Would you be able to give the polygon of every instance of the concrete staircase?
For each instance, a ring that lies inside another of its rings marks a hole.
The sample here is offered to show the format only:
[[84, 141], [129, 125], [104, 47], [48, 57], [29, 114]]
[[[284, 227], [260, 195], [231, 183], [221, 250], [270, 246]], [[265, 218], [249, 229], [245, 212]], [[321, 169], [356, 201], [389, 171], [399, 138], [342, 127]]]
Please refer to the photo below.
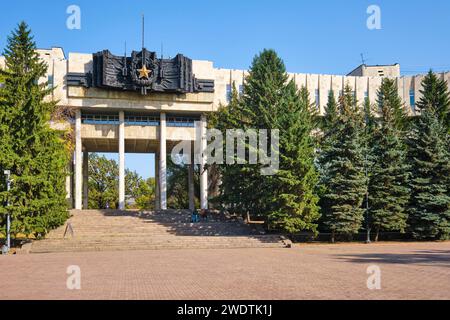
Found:
[[[71, 217], [66, 225], [49, 233], [45, 240], [33, 242], [30, 252], [35, 253], [62, 252], [134, 250], [181, 249], [250, 248], [282, 248], [287, 246], [286, 242], [278, 235], [266, 235], [262, 231], [247, 225], [235, 219], [231, 219], [219, 214], [210, 216], [207, 222], [202, 222], [194, 224], [190, 223], [190, 213], [186, 211], [140, 212], [135, 211], [95, 210], [78, 211], [74, 210]], [[73, 228], [73, 237], [69, 229], [66, 234], [68, 223]]]

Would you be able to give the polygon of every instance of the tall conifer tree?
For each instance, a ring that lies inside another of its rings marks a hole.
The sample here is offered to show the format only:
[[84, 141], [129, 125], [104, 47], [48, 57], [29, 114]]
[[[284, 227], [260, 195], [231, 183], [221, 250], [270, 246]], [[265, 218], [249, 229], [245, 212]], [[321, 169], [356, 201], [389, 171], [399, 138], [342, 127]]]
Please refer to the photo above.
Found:
[[304, 89], [300, 94], [294, 83], [288, 79], [284, 63], [273, 50], [265, 50], [254, 59], [244, 86], [244, 94], [238, 98], [234, 96], [229, 106], [222, 109], [216, 117], [220, 129], [246, 129], [280, 130], [280, 170], [274, 175], [265, 176], [261, 174], [262, 165], [221, 165], [222, 182], [220, 200], [227, 210], [233, 210], [243, 215], [261, 216], [267, 219], [270, 226], [291, 233], [304, 230], [316, 231], [318, 214], [317, 197], [314, 192], [317, 179], [313, 161], [314, 157], [314, 141], [311, 133], [314, 128], [309, 99]]
[[[12, 226], [13, 233], [34, 234], [41, 237], [51, 229], [62, 224], [68, 218], [65, 188], [65, 179], [68, 160], [68, 152], [61, 133], [51, 129], [49, 125], [50, 118], [56, 107], [56, 103], [45, 99], [51, 92], [46, 83], [39, 80], [46, 76], [47, 65], [39, 59], [31, 33], [27, 25], [23, 21], [9, 38], [4, 54], [6, 59], [5, 84], [0, 93], [0, 108], [1, 138], [2, 151], [0, 155], [0, 168], [11, 170], [14, 181], [11, 192], [7, 193], [3, 191], [0, 195], [1, 200], [8, 198], [11, 205], [8, 209], [12, 214], [13, 221]], [[0, 214], [6, 214], [6, 208], [1, 207]]]
[[330, 117], [331, 122], [325, 130], [319, 157], [319, 163], [322, 177], [321, 181], [324, 192], [321, 203], [324, 223], [332, 234], [331, 239], [333, 243], [337, 234], [345, 235], [350, 237], [358, 232], [362, 225], [364, 211], [362, 205], [367, 188], [364, 168], [363, 114], [358, 108], [351, 88], [347, 85], [339, 101], [339, 111], [336, 117]]
[[408, 147], [408, 161], [411, 168], [410, 171], [411, 178], [410, 182], [411, 194], [409, 205], [409, 223], [410, 229], [416, 239], [450, 239], [450, 171], [449, 138], [443, 125], [436, 114], [432, 109], [424, 109], [416, 120], [411, 131], [408, 136], [407, 143]]
[[417, 102], [416, 106], [419, 111], [427, 110], [431, 110], [435, 113], [446, 129], [450, 135], [450, 95], [448, 87], [448, 83], [444, 79], [438, 78], [438, 76], [430, 70], [423, 80], [422, 85], [421, 95], [421, 99]]
[[401, 99], [398, 95], [397, 87], [394, 80], [384, 78], [378, 93], [378, 112], [379, 116], [378, 121], [379, 125], [372, 133], [370, 141], [370, 153], [371, 164], [369, 184], [369, 203], [371, 223], [375, 230], [376, 234], [375, 240], [378, 241], [379, 231], [405, 231], [407, 218], [406, 207], [409, 199], [408, 178], [408, 167], [406, 161], [406, 147], [403, 141], [404, 133], [402, 129], [406, 126], [407, 116]]
[[315, 145], [312, 133], [316, 125], [313, 119], [315, 118], [314, 107], [310, 100], [308, 90], [303, 86], [298, 94], [294, 82], [289, 82], [284, 103], [280, 107], [280, 111], [274, 127], [280, 130], [280, 169], [274, 180], [273, 210], [268, 216], [277, 228], [293, 233], [306, 230], [317, 231], [317, 221], [320, 217], [318, 203], [319, 199], [315, 191], [318, 181], [318, 175], [314, 163]]

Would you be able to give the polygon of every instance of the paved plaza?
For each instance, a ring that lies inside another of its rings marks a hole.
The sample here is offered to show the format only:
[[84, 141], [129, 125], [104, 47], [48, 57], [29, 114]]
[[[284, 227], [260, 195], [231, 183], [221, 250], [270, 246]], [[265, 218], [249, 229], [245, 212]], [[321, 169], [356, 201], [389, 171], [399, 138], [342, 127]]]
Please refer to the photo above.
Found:
[[[215, 300], [236, 299], [450, 299], [450, 242], [438, 243], [385, 243], [372, 245], [354, 244], [324, 245], [301, 245], [289, 249], [162, 250], [111, 252], [36, 254], [12, 256], [0, 256], [1, 279], [0, 284], [0, 300], [9, 299], [173, 299]], [[67, 290], [67, 268], [73, 265], [79, 266], [81, 271], [81, 290]], [[367, 267], [377, 265], [381, 271], [381, 290], [368, 290], [367, 285]]]

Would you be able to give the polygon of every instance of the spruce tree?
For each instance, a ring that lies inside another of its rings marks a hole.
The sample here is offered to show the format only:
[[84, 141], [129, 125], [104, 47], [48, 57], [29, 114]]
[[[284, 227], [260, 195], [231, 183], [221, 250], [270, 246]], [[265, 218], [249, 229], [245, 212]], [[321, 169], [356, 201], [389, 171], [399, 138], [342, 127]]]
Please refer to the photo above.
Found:
[[[220, 188], [220, 194], [211, 201], [219, 207], [233, 214], [245, 216], [251, 212], [255, 212], [256, 199], [252, 193], [248, 191], [253, 187], [251, 177], [253, 173], [252, 168], [244, 165], [229, 165], [226, 164], [217, 166], [221, 181]], [[232, 88], [231, 100], [229, 104], [220, 106], [218, 111], [211, 116], [208, 121], [211, 126], [222, 131], [224, 140], [223, 150], [226, 150], [225, 138], [228, 129], [241, 129], [243, 124], [249, 121], [243, 118], [243, 109], [241, 99], [238, 94], [234, 82]]]
[[379, 231], [397, 231], [404, 232], [406, 227], [407, 217], [406, 209], [409, 198], [408, 179], [408, 167], [406, 163], [406, 147], [403, 141], [404, 131], [402, 131], [406, 123], [406, 115], [402, 101], [397, 92], [397, 87], [394, 80], [384, 78], [378, 93], [378, 104], [379, 108], [378, 113], [380, 117], [378, 119], [379, 126], [372, 132], [370, 142], [370, 155], [371, 162], [370, 166], [369, 193], [370, 221], [376, 232], [375, 241], [378, 241]]
[[316, 221], [318, 217], [317, 198], [314, 191], [317, 179], [313, 161], [314, 157], [314, 141], [311, 133], [314, 128], [309, 99], [304, 90], [300, 94], [294, 83], [288, 79], [284, 63], [273, 50], [265, 50], [254, 59], [244, 86], [244, 96], [234, 98], [226, 109], [222, 108], [218, 117], [218, 127], [222, 129], [251, 129], [280, 130], [280, 170], [274, 175], [261, 175], [262, 165], [227, 165], [221, 166], [222, 179], [220, 200], [225, 208], [243, 214], [266, 219], [270, 227], [291, 233], [305, 230], [316, 231], [317, 226]]
[[314, 164], [315, 144], [312, 132], [316, 126], [314, 119], [314, 107], [309, 98], [309, 92], [303, 86], [298, 94], [294, 83], [290, 82], [287, 87], [287, 95], [284, 102], [280, 107], [280, 114], [275, 127], [281, 130], [280, 141], [280, 169], [275, 178], [274, 210], [269, 214], [269, 218], [277, 228], [292, 233], [305, 230], [317, 231], [317, 221], [320, 217], [318, 203], [319, 199], [315, 191], [318, 181], [318, 174]]
[[[37, 236], [45, 235], [49, 230], [62, 224], [68, 218], [65, 187], [65, 179], [68, 160], [68, 151], [63, 139], [63, 134], [49, 128], [49, 122], [52, 114], [56, 108], [56, 103], [45, 99], [51, 92], [46, 83], [39, 80], [46, 76], [47, 67], [45, 63], [40, 60], [36, 50], [36, 46], [28, 27], [23, 21], [8, 39], [4, 55], [6, 60], [5, 83], [0, 92], [0, 108], [1, 138], [0, 168], [11, 170], [14, 181], [11, 192], [7, 193], [3, 191], [0, 196], [4, 200], [8, 198], [11, 205], [8, 209], [12, 214], [12, 229], [13, 233], [33, 234]], [[7, 209], [2, 206], [0, 213], [5, 214]]]
[[321, 124], [321, 129], [326, 132], [329, 132], [329, 129], [331, 129], [335, 122], [338, 114], [338, 105], [336, 100], [335, 95], [333, 90], [330, 90], [329, 92], [327, 104], [325, 107], [325, 113], [322, 119]]
[[363, 151], [364, 146], [363, 133], [363, 115], [358, 108], [350, 86], [346, 86], [344, 93], [340, 98], [338, 110], [339, 112], [332, 120], [329, 127], [325, 129], [319, 156], [319, 163], [321, 174], [321, 182], [324, 193], [321, 201], [324, 225], [332, 232], [331, 241], [334, 242], [337, 234], [345, 235], [350, 237], [358, 232], [362, 225], [364, 210], [361, 206], [367, 189], [366, 182]]
[[450, 196], [449, 192], [450, 186], [450, 172], [449, 137], [442, 123], [433, 108], [422, 108], [421, 114], [415, 122], [412, 129], [407, 138], [408, 152], [408, 160], [410, 167], [410, 173], [411, 177], [410, 181], [411, 195], [408, 208], [409, 216], [409, 228], [415, 238], [432, 240], [437, 239], [450, 239]]
[[447, 82], [445, 80], [438, 78], [438, 76], [430, 70], [422, 82], [421, 99], [417, 102], [416, 106], [419, 111], [429, 110], [431, 109], [437, 115], [438, 119], [442, 122], [448, 133], [450, 133], [450, 95]]

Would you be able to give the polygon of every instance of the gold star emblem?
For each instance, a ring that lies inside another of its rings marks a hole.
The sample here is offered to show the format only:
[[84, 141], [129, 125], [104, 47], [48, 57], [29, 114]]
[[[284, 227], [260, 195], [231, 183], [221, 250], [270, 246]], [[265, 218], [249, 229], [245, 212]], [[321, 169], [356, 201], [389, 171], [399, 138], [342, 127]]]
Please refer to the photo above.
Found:
[[147, 69], [145, 63], [141, 69], [138, 69], [139, 74], [139, 78], [141, 79], [144, 78], [148, 79], [151, 72], [152, 71]]

